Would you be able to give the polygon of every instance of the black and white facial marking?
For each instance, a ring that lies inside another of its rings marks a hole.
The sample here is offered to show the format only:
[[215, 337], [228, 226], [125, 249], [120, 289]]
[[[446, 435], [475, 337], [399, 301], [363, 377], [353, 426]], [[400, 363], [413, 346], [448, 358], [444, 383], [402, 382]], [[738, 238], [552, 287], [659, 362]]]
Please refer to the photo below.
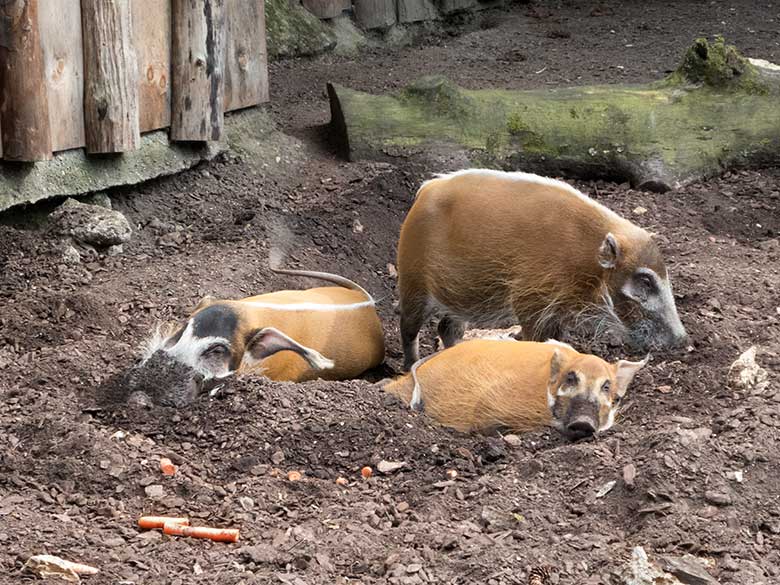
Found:
[[629, 327], [628, 339], [631, 344], [644, 350], [656, 347], [680, 347], [687, 343], [688, 337], [677, 311], [669, 276], [662, 278], [653, 270], [645, 266], [636, 270], [626, 281], [620, 289], [620, 294], [630, 301], [636, 303], [641, 309], [641, 317]]
[[[148, 379], [159, 375], [161, 384], [170, 384], [169, 388], [160, 387], [155, 395], [164, 394], [177, 397], [175, 405], [180, 406], [190, 402], [203, 392], [215, 391], [242, 366], [251, 367], [277, 352], [286, 350], [296, 352], [315, 370], [334, 368], [334, 363], [318, 352], [300, 344], [277, 329], [270, 327], [252, 330], [245, 334], [241, 333], [240, 317], [229, 305], [213, 303], [196, 313], [174, 335], [167, 335], [158, 330], [147, 343], [141, 359], [134, 368], [130, 380]], [[246, 339], [239, 339], [244, 334]], [[152, 399], [158, 403], [164, 402]]]
[[647, 363], [647, 359], [640, 362], [632, 362], [621, 360], [612, 365], [594, 356], [584, 355], [579, 357], [572, 363], [565, 364], [561, 353], [556, 350], [552, 356], [550, 368], [550, 379], [547, 395], [552, 418], [552, 426], [570, 440], [577, 440], [608, 430], [614, 423], [619, 404], [636, 372]]
[[659, 252], [653, 243], [646, 243], [642, 254], [639, 254], [640, 266], [631, 272], [622, 263], [624, 254], [620, 244], [612, 233], [607, 233], [598, 253], [598, 260], [601, 267], [613, 271], [612, 281], [616, 290], [616, 298], [609, 297], [609, 303], [614, 305], [621, 315], [625, 328], [624, 333], [629, 343], [643, 351], [655, 348], [671, 348], [683, 346], [688, 340], [687, 334], [678, 314], [673, 294], [671, 282], [664, 266]]

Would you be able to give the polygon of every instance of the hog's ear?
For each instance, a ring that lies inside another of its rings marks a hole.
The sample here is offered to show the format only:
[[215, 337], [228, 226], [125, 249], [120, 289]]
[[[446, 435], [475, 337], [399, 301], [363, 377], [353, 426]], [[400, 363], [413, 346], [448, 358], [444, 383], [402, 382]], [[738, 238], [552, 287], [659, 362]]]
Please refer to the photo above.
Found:
[[548, 384], [548, 390], [555, 392], [555, 386], [560, 376], [563, 366], [563, 357], [561, 353], [558, 349], [555, 349], [551, 358], [550, 365], [550, 376]]
[[642, 361], [635, 362], [624, 360], [619, 360], [615, 365], [617, 387], [616, 390], [617, 395], [622, 398], [626, 393], [628, 387], [636, 373], [649, 362], [649, 355]]
[[209, 306], [218, 300], [215, 296], [207, 295], [201, 299], [201, 300], [194, 309], [193, 313], [197, 312]]
[[313, 349], [303, 346], [277, 329], [268, 327], [261, 329], [250, 336], [245, 349], [245, 360], [247, 353], [252, 359], [251, 363], [256, 363], [280, 351], [292, 351], [300, 355], [313, 369], [320, 370], [333, 368], [335, 363]]
[[620, 245], [612, 233], [607, 233], [599, 249], [598, 256], [598, 260], [599, 264], [602, 268], [609, 269], [616, 267], [620, 259], [621, 253]]

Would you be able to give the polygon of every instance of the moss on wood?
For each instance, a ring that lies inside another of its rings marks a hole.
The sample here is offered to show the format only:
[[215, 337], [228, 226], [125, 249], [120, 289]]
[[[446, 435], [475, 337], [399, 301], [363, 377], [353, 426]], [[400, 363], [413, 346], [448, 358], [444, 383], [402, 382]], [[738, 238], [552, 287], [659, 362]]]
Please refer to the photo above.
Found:
[[616, 179], [663, 190], [732, 166], [765, 163], [780, 159], [780, 112], [772, 82], [763, 76], [761, 70], [719, 39], [707, 48], [707, 63], [694, 64], [691, 52], [701, 57], [699, 40], [689, 49], [677, 74], [686, 78], [645, 85], [627, 86], [595, 86], [527, 91], [465, 90], [440, 77], [424, 78], [396, 94], [375, 96], [336, 86], [329, 88], [335, 130], [341, 135], [346, 152], [352, 159], [375, 158], [445, 149], [467, 153], [472, 162], [502, 168], [529, 170], [543, 173]]

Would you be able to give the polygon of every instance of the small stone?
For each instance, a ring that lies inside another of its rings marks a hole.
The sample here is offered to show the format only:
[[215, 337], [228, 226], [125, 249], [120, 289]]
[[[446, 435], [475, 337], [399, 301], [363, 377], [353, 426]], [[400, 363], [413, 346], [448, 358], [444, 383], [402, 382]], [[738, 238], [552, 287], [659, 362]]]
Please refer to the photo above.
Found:
[[281, 464], [285, 459], [285, 456], [283, 452], [284, 451], [278, 450], [272, 454], [271, 459], [274, 464], [277, 465]]
[[402, 513], [407, 511], [408, 509], [409, 511], [409, 504], [406, 502], [402, 502], [398, 504], [396, 508], [398, 512]]
[[251, 511], [254, 507], [255, 504], [253, 499], [247, 496], [243, 496], [239, 498], [239, 503], [245, 511]]
[[146, 495], [150, 498], [157, 499], [162, 498], [164, 494], [164, 489], [162, 485], [156, 484], [145, 487], [145, 491]]
[[649, 211], [645, 208], [641, 206], [638, 206], [632, 210], [635, 215], [643, 215]]
[[73, 245], [67, 244], [64, 249], [62, 258], [64, 262], [71, 265], [78, 264], [81, 262], [81, 255], [77, 249]]
[[707, 502], [714, 505], [719, 506], [727, 506], [733, 504], [733, 499], [730, 494], [724, 491], [718, 490], [709, 490], [705, 492], [704, 498]]
[[401, 469], [406, 465], [406, 462], [395, 462], [391, 461], [381, 460], [377, 465], [377, 470], [381, 473], [385, 474], [389, 474]]
[[419, 572], [422, 568], [423, 567], [419, 564], [409, 564], [411, 565], [407, 565], [406, 570], [407, 573], [412, 574]]
[[635, 486], [636, 470], [635, 466], [632, 464], [626, 464], [623, 469], [623, 481], [627, 489], [634, 489]]
[[666, 556], [662, 558], [660, 564], [662, 569], [675, 576], [682, 583], [686, 585], [717, 585], [718, 583], [715, 579], [711, 577], [696, 557], [687, 554], [681, 557]]
[[508, 434], [503, 436], [503, 440], [511, 447], [516, 448], [522, 446], [522, 439], [518, 435], [512, 434]]

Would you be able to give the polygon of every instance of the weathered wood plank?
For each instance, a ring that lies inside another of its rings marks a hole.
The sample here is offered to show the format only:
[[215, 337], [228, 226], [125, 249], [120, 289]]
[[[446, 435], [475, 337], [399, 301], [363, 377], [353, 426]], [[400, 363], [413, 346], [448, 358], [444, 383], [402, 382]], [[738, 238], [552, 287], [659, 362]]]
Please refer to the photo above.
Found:
[[329, 19], [340, 15], [342, 12], [344, 4], [344, 0], [302, 0], [302, 3], [305, 8], [320, 19]]
[[438, 10], [432, 0], [397, 0], [397, 10], [398, 22], [403, 23], [409, 23], [429, 20], [433, 20], [439, 18]]
[[171, 125], [171, 2], [158, 0], [132, 0], [133, 36], [138, 65], [139, 97], [139, 124], [141, 133], [163, 128]]
[[439, 8], [442, 14], [452, 14], [460, 12], [464, 12], [472, 10], [476, 5], [476, 0], [438, 0]]
[[197, 141], [220, 140], [223, 129], [224, 76], [225, 62], [225, 5], [223, 0], [172, 0], [172, 106], [171, 139], [182, 141]]
[[49, 114], [53, 152], [83, 147], [85, 143], [83, 92], [84, 88], [84, 68], [82, 42], [81, 6], [80, 0], [58, 0], [54, 2], [47, 2], [44, 10], [40, 10], [39, 17], [46, 82], [48, 94]]
[[376, 29], [384, 29], [393, 25], [396, 21], [396, 11], [395, 0], [354, 0], [354, 10], [356, 19], [358, 23], [362, 28], [367, 30]]
[[84, 111], [87, 152], [98, 153], [123, 152], [136, 149], [140, 141], [139, 124], [137, 67], [133, 43], [130, 0], [82, 0], [82, 17], [85, 81], [84, 92]]
[[269, 91], [264, 4], [263, 0], [226, 0], [226, 47], [224, 110], [230, 111], [263, 103], [269, 101]]
[[49, 110], [38, 16], [39, 8], [38, 0], [4, 0], [0, 5], [0, 115], [3, 119], [2, 134], [3, 153], [5, 160], [30, 161], [51, 159], [52, 155], [52, 143], [49, 118]]

